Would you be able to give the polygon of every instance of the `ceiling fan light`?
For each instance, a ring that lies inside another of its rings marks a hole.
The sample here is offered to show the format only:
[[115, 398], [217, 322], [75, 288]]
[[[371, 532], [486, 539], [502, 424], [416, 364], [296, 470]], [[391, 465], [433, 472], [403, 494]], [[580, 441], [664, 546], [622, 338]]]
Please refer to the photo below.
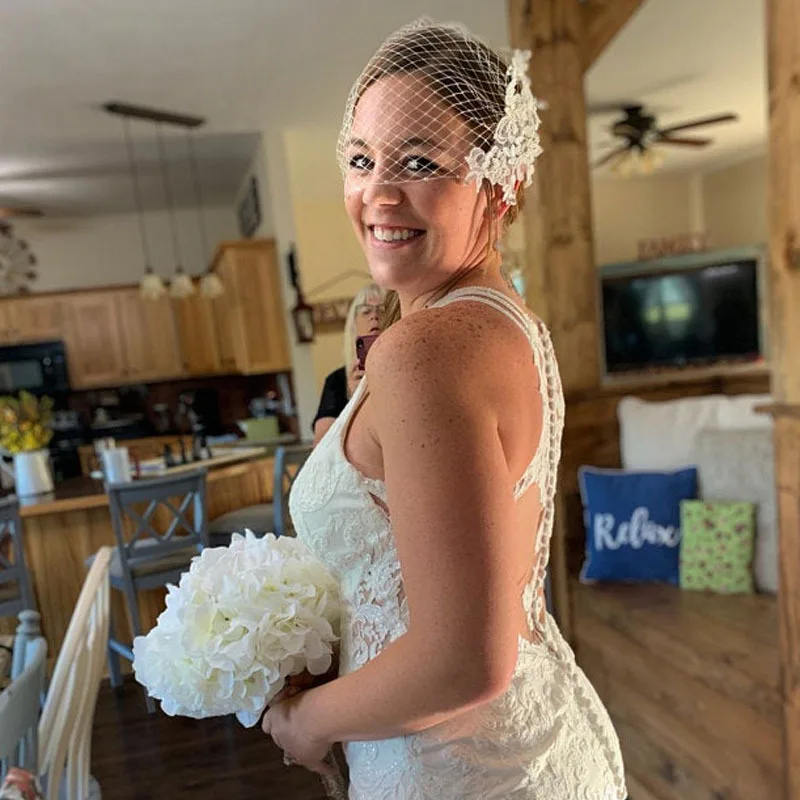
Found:
[[180, 267], [171, 283], [169, 292], [171, 297], [175, 299], [184, 299], [189, 297], [194, 294], [195, 290], [191, 277], [184, 272]]

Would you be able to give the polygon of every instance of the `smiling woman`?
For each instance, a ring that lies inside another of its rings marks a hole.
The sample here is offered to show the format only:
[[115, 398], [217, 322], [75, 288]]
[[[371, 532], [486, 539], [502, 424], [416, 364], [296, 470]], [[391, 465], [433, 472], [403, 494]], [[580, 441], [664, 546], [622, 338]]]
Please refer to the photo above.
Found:
[[367, 349], [382, 330], [385, 314], [385, 292], [375, 284], [369, 284], [362, 288], [350, 304], [345, 323], [343, 346], [344, 366], [333, 371], [326, 378], [322, 392], [318, 409], [312, 425], [314, 433], [314, 443], [318, 443], [344, 409], [364, 374], [366, 351], [361, 359], [357, 351], [359, 338], [367, 342]]
[[513, 219], [539, 153], [537, 104], [531, 93], [525, 53], [517, 53], [507, 62], [462, 28], [422, 20], [399, 30], [380, 47], [352, 89], [339, 142], [347, 211], [378, 286], [393, 291], [402, 314], [370, 350], [365, 373], [348, 404], [315, 449], [295, 482], [289, 504], [298, 535], [339, 578], [344, 603], [339, 678], [276, 703], [265, 715], [262, 726], [292, 762], [323, 772], [325, 755], [335, 741], [344, 743], [349, 766], [351, 800], [436, 797], [440, 800], [534, 800], [622, 800], [627, 796], [617, 738], [605, 711], [545, 607], [544, 590], [565, 406], [550, 335], [503, 278], [496, 243], [501, 227]]

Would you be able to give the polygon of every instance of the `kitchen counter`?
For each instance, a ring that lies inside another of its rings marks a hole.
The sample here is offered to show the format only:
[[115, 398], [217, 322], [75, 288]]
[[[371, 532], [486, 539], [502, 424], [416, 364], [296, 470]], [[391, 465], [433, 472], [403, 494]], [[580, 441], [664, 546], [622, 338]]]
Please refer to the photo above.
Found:
[[[70, 479], [57, 483], [52, 493], [20, 499], [20, 514], [22, 519], [62, 512], [85, 510], [96, 508], [108, 507], [108, 498], [102, 481], [84, 477]], [[246, 473], [248, 463], [266, 458], [266, 448], [256, 453], [236, 459], [235, 463], [224, 464], [220, 466], [202, 461], [177, 467], [174, 472], [205, 468], [208, 470], [207, 479], [209, 483], [222, 479], [229, 478], [234, 474], [228, 471], [237, 465], [243, 467]], [[162, 477], [160, 474], [152, 477]], [[147, 480], [146, 476], [140, 480]]]
[[[101, 482], [85, 478], [77, 478], [58, 484], [53, 494], [36, 497], [21, 506], [24, 550], [45, 637], [48, 643], [48, 658], [51, 664], [59, 650], [86, 573], [86, 559], [103, 546], [116, 546], [107, 496]], [[272, 500], [274, 459], [262, 455], [219, 466], [209, 466], [207, 476], [207, 512], [210, 520], [235, 509]], [[144, 631], [149, 630], [164, 607], [164, 589], [139, 592], [138, 599]], [[112, 614], [118, 634], [130, 640], [130, 627], [120, 594], [112, 589]], [[16, 626], [14, 618], [1, 618], [0, 634], [13, 632]], [[160, 528], [157, 514], [153, 524]]]

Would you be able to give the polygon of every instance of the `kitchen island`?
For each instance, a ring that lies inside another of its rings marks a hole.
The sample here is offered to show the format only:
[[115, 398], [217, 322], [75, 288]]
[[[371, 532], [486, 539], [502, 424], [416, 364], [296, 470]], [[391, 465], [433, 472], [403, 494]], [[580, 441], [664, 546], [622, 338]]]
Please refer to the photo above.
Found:
[[[102, 482], [83, 477], [59, 483], [52, 494], [34, 497], [20, 507], [25, 555], [48, 649], [48, 659], [51, 665], [60, 648], [87, 570], [86, 559], [104, 545], [115, 546], [116, 542], [112, 526], [108, 498]], [[209, 467], [207, 475], [207, 511], [210, 520], [237, 508], [271, 501], [273, 492], [273, 458], [262, 454], [236, 463]], [[165, 589], [139, 592], [138, 599], [144, 631], [149, 630], [164, 607]], [[118, 637], [129, 640], [131, 630], [121, 593], [112, 590], [111, 596], [113, 617]], [[0, 634], [14, 632], [16, 620], [10, 618], [0, 618]], [[154, 526], [159, 529], [158, 511], [154, 519]]]

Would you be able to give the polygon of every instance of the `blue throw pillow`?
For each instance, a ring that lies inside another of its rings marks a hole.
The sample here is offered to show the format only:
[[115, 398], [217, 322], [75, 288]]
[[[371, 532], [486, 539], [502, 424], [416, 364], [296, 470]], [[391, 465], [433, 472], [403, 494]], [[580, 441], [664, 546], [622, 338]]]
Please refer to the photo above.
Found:
[[697, 498], [697, 469], [689, 468], [673, 472], [631, 472], [583, 467], [578, 471], [586, 531], [586, 559], [581, 576], [581, 581], [663, 582], [679, 585], [680, 501]]

